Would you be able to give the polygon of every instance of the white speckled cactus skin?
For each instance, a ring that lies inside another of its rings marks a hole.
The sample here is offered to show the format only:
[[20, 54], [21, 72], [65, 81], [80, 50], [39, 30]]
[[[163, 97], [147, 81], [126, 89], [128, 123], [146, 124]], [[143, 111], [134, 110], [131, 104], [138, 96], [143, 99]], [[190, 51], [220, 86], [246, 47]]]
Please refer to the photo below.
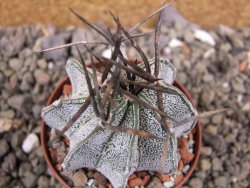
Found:
[[[163, 146], [163, 141], [141, 137], [127, 133], [115, 132], [103, 128], [101, 122], [95, 115], [91, 104], [88, 108], [80, 117], [64, 134], [70, 139], [70, 149], [62, 164], [63, 170], [76, 170], [83, 167], [96, 169], [105, 175], [110, 181], [115, 188], [125, 188], [129, 176], [136, 171], [148, 170], [153, 171], [161, 171], [161, 167]], [[172, 85], [175, 78], [175, 69], [168, 60], [160, 59], [160, 71], [159, 78], [163, 78], [160, 84], [171, 92], [163, 94], [164, 110], [173, 126], [173, 134], [169, 138], [164, 172], [168, 174], [172, 173], [178, 168], [178, 161], [177, 138], [189, 132], [194, 126], [197, 121], [191, 121], [174, 129], [174, 123], [198, 113], [196, 111], [183, 93], [177, 88]], [[72, 93], [67, 99], [60, 99], [43, 109], [42, 114], [43, 119], [49, 127], [61, 130], [65, 124], [69, 121], [78, 110], [89, 94], [86, 83], [83, 69], [81, 64], [75, 60], [72, 59], [67, 61], [66, 69], [72, 85]], [[133, 103], [130, 107], [127, 115], [121, 126], [134, 129], [147, 131], [159, 137], [165, 137], [169, 133], [164, 130], [156, 119], [156, 113], [140, 105]], [[116, 99], [117, 105], [112, 111], [111, 122], [111, 126], [118, 126], [128, 104], [128, 99], [121, 96]], [[157, 101], [155, 90], [144, 89], [138, 96], [149, 103], [156, 105]], [[154, 58], [150, 62], [152, 72], [154, 69]], [[87, 70], [91, 73], [91, 69]]]

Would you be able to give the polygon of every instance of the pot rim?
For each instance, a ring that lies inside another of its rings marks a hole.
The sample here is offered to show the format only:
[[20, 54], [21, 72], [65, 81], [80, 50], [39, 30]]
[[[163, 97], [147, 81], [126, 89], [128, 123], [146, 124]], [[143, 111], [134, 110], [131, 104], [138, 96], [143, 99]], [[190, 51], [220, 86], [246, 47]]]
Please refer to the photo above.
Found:
[[[194, 135], [195, 146], [194, 149], [194, 159], [191, 161], [189, 170], [188, 171], [183, 177], [183, 178], [178, 184], [173, 187], [178, 188], [180, 188], [189, 178], [197, 165], [200, 154], [202, 142], [202, 129], [199, 121], [198, 120], [195, 126], [196, 131]], [[70, 187], [66, 182], [60, 175], [52, 163], [49, 153], [47, 145], [47, 139], [48, 141], [47, 134], [47, 128], [48, 128], [43, 120], [42, 119], [41, 128], [41, 132], [40, 137], [41, 135], [41, 140], [42, 150], [47, 164], [50, 170], [54, 177], [58, 180], [61, 185], [66, 188], [70, 188]], [[61, 96], [63, 90], [63, 86], [66, 84], [70, 84], [70, 82], [69, 77], [65, 77], [53, 91], [49, 98], [47, 102], [47, 105], [51, 105], [50, 104]], [[179, 82], [175, 80], [173, 85], [177, 87], [179, 89], [186, 95], [188, 99], [192, 104], [195, 107], [190, 94], [187, 91]]]

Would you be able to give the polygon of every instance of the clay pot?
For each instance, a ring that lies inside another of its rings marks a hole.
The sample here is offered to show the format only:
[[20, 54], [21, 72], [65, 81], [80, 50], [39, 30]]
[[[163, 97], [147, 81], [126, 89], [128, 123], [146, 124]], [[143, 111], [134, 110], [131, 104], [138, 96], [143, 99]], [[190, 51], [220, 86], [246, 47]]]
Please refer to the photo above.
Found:
[[[51, 160], [49, 151], [47, 145], [47, 143], [49, 139], [49, 134], [48, 136], [49, 131], [49, 127], [42, 121], [41, 128], [41, 143], [44, 156], [48, 166], [50, 170], [54, 176], [61, 184], [63, 186], [67, 188], [71, 188], [70, 187], [57, 171], [56, 166], [52, 164], [52, 160]], [[198, 121], [194, 129], [196, 129], [193, 138], [195, 142], [194, 149], [194, 159], [191, 161], [189, 170], [188, 171], [184, 176], [182, 180], [178, 182], [175, 186], [175, 188], [178, 188], [182, 186], [188, 179], [194, 170], [197, 164], [200, 153], [202, 143], [202, 139], [201, 126], [199, 122]], [[62, 94], [64, 85], [69, 84], [70, 84], [70, 81], [68, 77], [63, 80], [60, 83], [53, 92], [50, 97], [47, 103], [47, 105], [49, 105], [54, 101], [58, 99]], [[190, 95], [181, 84], [177, 81], [174, 81], [174, 86], [178, 87], [187, 97], [191, 102], [193, 104], [192, 100]]]

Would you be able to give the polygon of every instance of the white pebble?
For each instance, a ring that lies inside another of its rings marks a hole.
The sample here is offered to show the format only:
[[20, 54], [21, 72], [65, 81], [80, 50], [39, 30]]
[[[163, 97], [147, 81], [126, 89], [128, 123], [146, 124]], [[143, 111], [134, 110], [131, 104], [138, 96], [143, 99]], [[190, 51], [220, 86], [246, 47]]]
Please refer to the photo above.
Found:
[[203, 58], [206, 59], [207, 59], [212, 55], [215, 53], [215, 49], [213, 48], [208, 49], [203, 55]]
[[190, 140], [188, 143], [188, 146], [191, 148], [194, 146], [195, 142], [194, 140]]
[[181, 47], [183, 44], [183, 42], [175, 38], [171, 39], [171, 40], [168, 45], [171, 49], [172, 48]]
[[207, 31], [198, 29], [196, 31], [195, 29], [194, 36], [195, 38], [201, 41], [211, 45], [213, 46], [215, 45], [215, 41], [214, 39]]
[[244, 95], [241, 94], [237, 95], [237, 100], [238, 102], [242, 102], [243, 100], [243, 96]]
[[54, 67], [54, 63], [53, 62], [49, 62], [48, 65], [48, 69], [52, 69]]
[[193, 149], [191, 148], [187, 150], [189, 151], [187, 152], [193, 153]]
[[173, 183], [174, 181], [174, 177], [172, 176], [171, 175], [170, 179]]
[[106, 49], [102, 52], [102, 56], [107, 58], [111, 58], [112, 52], [113, 51], [109, 48], [107, 49]]
[[229, 87], [229, 83], [227, 82], [225, 82], [221, 85], [225, 88], [228, 88]]
[[94, 179], [90, 179], [87, 183], [88, 186], [92, 186], [94, 182]]
[[182, 171], [185, 175], [187, 173], [190, 167], [190, 165], [187, 165], [183, 167]]
[[154, 175], [156, 173], [153, 171], [148, 171], [150, 175]]
[[39, 139], [37, 135], [33, 133], [32, 133], [28, 135], [25, 139], [22, 144], [22, 148], [25, 153], [29, 153], [35, 148], [39, 146]]
[[172, 181], [167, 181], [169, 182], [164, 182], [163, 185], [165, 188], [169, 188], [173, 187], [175, 183]]

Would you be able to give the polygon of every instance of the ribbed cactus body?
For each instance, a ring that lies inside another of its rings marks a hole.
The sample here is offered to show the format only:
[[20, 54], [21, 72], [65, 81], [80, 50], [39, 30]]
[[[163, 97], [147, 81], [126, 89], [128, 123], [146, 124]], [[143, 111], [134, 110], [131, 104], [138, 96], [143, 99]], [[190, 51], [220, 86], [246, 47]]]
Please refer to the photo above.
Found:
[[[159, 140], [142, 137], [135, 135], [122, 132], [115, 132], [104, 128], [99, 118], [95, 116], [92, 104], [88, 108], [65, 133], [70, 141], [70, 149], [62, 164], [63, 170], [76, 170], [82, 167], [96, 169], [105, 175], [110, 181], [115, 188], [124, 188], [130, 175], [136, 171], [148, 170], [153, 171], [162, 171], [162, 163], [163, 141]], [[119, 95], [115, 100], [116, 105], [111, 112], [110, 124], [113, 126], [120, 126], [146, 131], [160, 137], [168, 139], [168, 147], [165, 162], [164, 172], [168, 174], [172, 173], [177, 169], [179, 160], [178, 155], [177, 138], [189, 132], [194, 126], [196, 122], [191, 121], [175, 128], [175, 123], [198, 113], [196, 111], [183, 93], [177, 88], [172, 85], [175, 78], [175, 69], [168, 60], [160, 59], [160, 72], [159, 76], [162, 80], [158, 82], [165, 88], [167, 92], [163, 94], [163, 99], [164, 111], [167, 115], [167, 119], [171, 123], [173, 132], [172, 134], [163, 129], [161, 124], [156, 119], [157, 113], [143, 106], [133, 102], [128, 106], [130, 99]], [[79, 109], [89, 94], [82, 65], [78, 61], [70, 59], [67, 63], [66, 70], [72, 85], [72, 94], [66, 98], [58, 100], [43, 109], [42, 114], [43, 119], [49, 127], [61, 130]], [[157, 106], [157, 99], [156, 91], [144, 88], [142, 92], [138, 95], [139, 98], [151, 104]], [[154, 71], [154, 58], [150, 62], [151, 70]], [[92, 73], [92, 69], [88, 69], [90, 77]]]

